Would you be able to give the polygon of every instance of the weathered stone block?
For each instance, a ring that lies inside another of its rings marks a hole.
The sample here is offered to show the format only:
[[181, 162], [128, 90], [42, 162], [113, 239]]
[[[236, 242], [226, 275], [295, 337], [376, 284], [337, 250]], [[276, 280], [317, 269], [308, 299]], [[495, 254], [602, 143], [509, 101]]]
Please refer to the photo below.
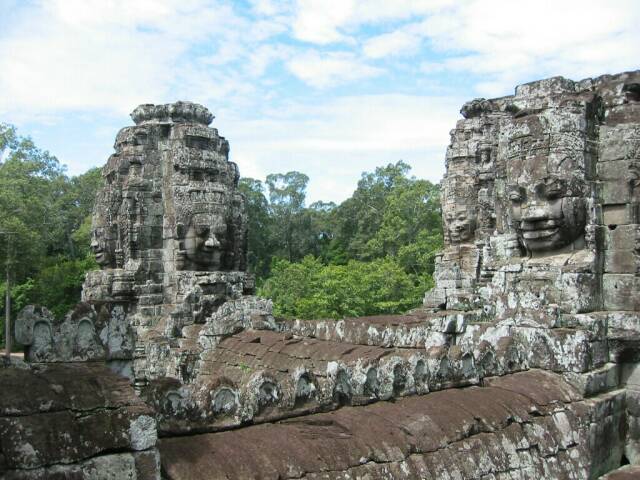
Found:
[[627, 203], [617, 204], [603, 205], [603, 222], [605, 225], [614, 226], [635, 223], [635, 216]]
[[614, 330], [612, 329], [627, 331], [635, 333], [640, 333], [640, 312], [627, 311], [629, 312], [621, 311], [618, 312], [615, 311], [611, 312], [607, 312], [607, 320], [609, 330]]
[[620, 365], [610, 363], [600, 368], [584, 373], [566, 372], [564, 376], [570, 384], [574, 386], [582, 395], [586, 397], [595, 395], [609, 391], [618, 388], [620, 383]]
[[100, 456], [77, 464], [59, 465], [29, 470], [10, 470], [2, 478], [6, 480], [116, 480], [127, 479], [136, 480], [140, 479], [159, 480], [159, 468], [146, 477], [138, 475], [136, 468], [134, 456], [129, 453], [122, 453]]
[[[156, 428], [153, 412], [135, 394], [128, 381], [112, 373], [105, 365], [94, 363], [56, 364], [31, 368], [0, 368], [0, 383], [4, 386], [0, 398], [0, 451], [4, 461], [0, 475], [7, 471], [3, 478], [45, 479], [54, 478], [159, 478], [159, 470], [150, 464], [146, 467], [147, 477], [137, 477], [133, 451], [155, 452]], [[123, 453], [112, 455], [115, 450]]]
[[590, 332], [593, 340], [606, 340], [607, 330], [609, 323], [609, 312], [589, 312], [591, 313], [573, 314], [562, 314], [561, 327], [583, 330]]
[[560, 304], [563, 312], [570, 313], [582, 313], [600, 310], [602, 302], [598, 275], [594, 273], [574, 273], [564, 272], [561, 277], [561, 283], [559, 287], [561, 298]]
[[640, 477], [640, 465], [635, 464], [637, 460], [637, 455], [633, 456], [627, 455], [628, 458], [633, 458], [634, 465], [626, 465], [616, 469], [599, 478], [601, 480], [633, 480]]
[[614, 228], [610, 228], [606, 229], [605, 246], [607, 250], [633, 250], [637, 247], [640, 236], [640, 227], [636, 224], [629, 225], [619, 225]]
[[625, 396], [624, 391], [618, 390], [595, 397], [586, 401], [592, 406], [591, 417], [592, 422], [589, 426], [590, 452], [592, 467], [591, 478], [595, 478], [619, 466], [624, 450], [624, 441], [626, 429], [625, 420]]
[[[627, 124], [615, 125], [601, 125], [599, 133], [600, 141], [598, 157], [600, 163], [624, 160], [636, 158], [640, 158], [640, 127], [633, 120]], [[626, 108], [618, 109], [622, 112], [627, 112], [630, 106]]]
[[[631, 201], [631, 192], [628, 186], [624, 182], [623, 180], [618, 178], [609, 180], [601, 179], [598, 186], [598, 195], [601, 201], [606, 205], [626, 204]], [[613, 215], [610, 209], [609, 211], [605, 205], [605, 213], [608, 212], [609, 220], [607, 224], [615, 223], [613, 219]], [[611, 164], [617, 164], [621, 162], [610, 162]]]
[[604, 255], [604, 273], [612, 273], [631, 274], [640, 273], [640, 257], [637, 250], [633, 249], [634, 250], [614, 250], [606, 251]]
[[630, 274], [603, 274], [603, 290], [604, 308], [608, 310], [640, 310], [640, 295], [637, 294], [640, 290], [640, 277]]

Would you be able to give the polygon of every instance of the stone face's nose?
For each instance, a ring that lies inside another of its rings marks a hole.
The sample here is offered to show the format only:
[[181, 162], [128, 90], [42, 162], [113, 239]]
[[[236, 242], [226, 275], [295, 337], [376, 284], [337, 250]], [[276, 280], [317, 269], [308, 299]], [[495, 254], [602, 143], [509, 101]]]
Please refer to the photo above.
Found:
[[99, 244], [97, 240], [98, 239], [93, 239], [90, 244], [90, 248], [94, 250], [98, 249], [99, 248]]
[[211, 234], [213, 235], [209, 236], [205, 242], [205, 247], [210, 248], [215, 248], [220, 246], [220, 242], [218, 240], [215, 235]]
[[522, 221], [527, 222], [534, 222], [547, 219], [550, 217], [550, 212], [548, 208], [542, 205], [533, 204], [524, 209], [522, 216]]

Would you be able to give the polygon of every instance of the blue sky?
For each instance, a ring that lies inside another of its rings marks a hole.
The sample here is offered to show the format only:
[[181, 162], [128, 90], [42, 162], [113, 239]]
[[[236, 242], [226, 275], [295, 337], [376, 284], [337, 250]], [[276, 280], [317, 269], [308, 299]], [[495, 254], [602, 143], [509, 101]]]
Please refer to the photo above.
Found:
[[309, 174], [308, 200], [342, 201], [351, 194], [361, 173], [400, 159], [410, 164], [416, 176], [438, 182], [444, 171], [444, 152], [464, 100], [512, 94], [516, 84], [556, 75], [577, 79], [640, 68], [640, 1], [618, 1], [378, 0], [220, 1], [196, 0], [58, 0], [42, 1], [0, 0], [0, 121], [15, 124], [23, 135], [31, 135], [37, 144], [55, 154], [72, 175], [106, 163], [118, 128], [132, 124], [129, 114], [138, 104], [191, 100], [205, 104], [216, 116], [213, 124], [231, 143], [231, 159], [238, 164], [242, 175], [263, 179], [266, 174], [296, 170]]

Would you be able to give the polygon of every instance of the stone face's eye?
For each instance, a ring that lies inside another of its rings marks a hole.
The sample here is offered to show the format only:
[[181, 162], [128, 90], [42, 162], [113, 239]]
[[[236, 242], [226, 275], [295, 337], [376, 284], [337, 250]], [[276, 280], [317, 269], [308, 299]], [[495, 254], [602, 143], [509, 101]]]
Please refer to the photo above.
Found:
[[542, 197], [550, 200], [559, 198], [565, 194], [566, 190], [566, 186], [565, 182], [561, 179], [549, 179], [543, 186], [543, 193]]
[[148, 142], [148, 138], [146, 134], [144, 133], [137, 133], [133, 138], [132, 144], [136, 146], [141, 145], [146, 145]]
[[518, 187], [514, 187], [509, 191], [508, 196], [509, 200], [510, 200], [514, 203], [521, 203], [524, 199], [524, 195], [521, 188]]
[[545, 197], [548, 199], [556, 199], [560, 197], [562, 193], [561, 189], [555, 188], [548, 188], [545, 193]]

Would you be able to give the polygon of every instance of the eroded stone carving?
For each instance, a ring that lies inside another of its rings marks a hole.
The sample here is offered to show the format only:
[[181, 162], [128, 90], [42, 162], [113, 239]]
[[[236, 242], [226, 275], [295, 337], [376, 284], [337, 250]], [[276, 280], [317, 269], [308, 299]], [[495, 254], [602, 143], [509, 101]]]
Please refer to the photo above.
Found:
[[477, 222], [477, 213], [475, 207], [463, 205], [454, 205], [443, 210], [443, 215], [446, 233], [448, 239], [451, 244], [461, 243], [465, 243], [473, 240]]
[[526, 251], [534, 254], [540, 252], [555, 252], [581, 239], [584, 235], [587, 217], [587, 200], [593, 193], [587, 182], [587, 175], [591, 167], [588, 163], [593, 142], [589, 143], [586, 129], [582, 125], [589, 125], [589, 131], [593, 131], [597, 120], [587, 114], [588, 105], [578, 104], [578, 113], [550, 107], [539, 114], [532, 114], [518, 117], [508, 123], [504, 122], [500, 130], [501, 143], [498, 155], [505, 155], [507, 196], [510, 221]]
[[[214, 316], [219, 308], [252, 293], [254, 279], [246, 273], [247, 221], [243, 197], [237, 189], [239, 177], [237, 166], [228, 160], [229, 143], [209, 126], [214, 116], [204, 107], [187, 101], [164, 105], [140, 105], [131, 115], [137, 125], [123, 128], [117, 135], [114, 150], [103, 170], [104, 185], [97, 195], [93, 218], [91, 246], [101, 270], [88, 273], [83, 290], [84, 308], [93, 313], [91, 319], [77, 319], [69, 329], [49, 316], [31, 327], [37, 335], [28, 344], [32, 361], [60, 361], [97, 359], [118, 360], [117, 368], [121, 371], [130, 371], [139, 389], [143, 389], [151, 379], [169, 375], [186, 378], [194, 371], [199, 338], [191, 326], [216, 318], [221, 325], [209, 327], [225, 333], [226, 317]], [[110, 323], [106, 333], [95, 327], [97, 312], [105, 308], [121, 320], [117, 325]], [[149, 365], [148, 358], [164, 359], [161, 365]], [[34, 314], [25, 312], [25, 326]], [[191, 343], [184, 338], [190, 334], [194, 335]], [[119, 324], [126, 325], [125, 334]]]
[[426, 295], [425, 306], [436, 308], [484, 309], [485, 313], [501, 318], [533, 316], [545, 325], [558, 325], [561, 314], [595, 311], [621, 304], [615, 286], [634, 284], [630, 277], [613, 278], [609, 274], [630, 274], [637, 270], [637, 262], [628, 245], [626, 267], [616, 247], [606, 241], [609, 236], [624, 237], [614, 229], [637, 223], [636, 166], [638, 154], [637, 109], [633, 94], [633, 75], [623, 74], [575, 82], [559, 77], [519, 86], [513, 96], [489, 100], [481, 99], [466, 103], [462, 110], [463, 117], [452, 132], [446, 158], [447, 172], [441, 184], [446, 249], [438, 259], [435, 276], [437, 287]]

